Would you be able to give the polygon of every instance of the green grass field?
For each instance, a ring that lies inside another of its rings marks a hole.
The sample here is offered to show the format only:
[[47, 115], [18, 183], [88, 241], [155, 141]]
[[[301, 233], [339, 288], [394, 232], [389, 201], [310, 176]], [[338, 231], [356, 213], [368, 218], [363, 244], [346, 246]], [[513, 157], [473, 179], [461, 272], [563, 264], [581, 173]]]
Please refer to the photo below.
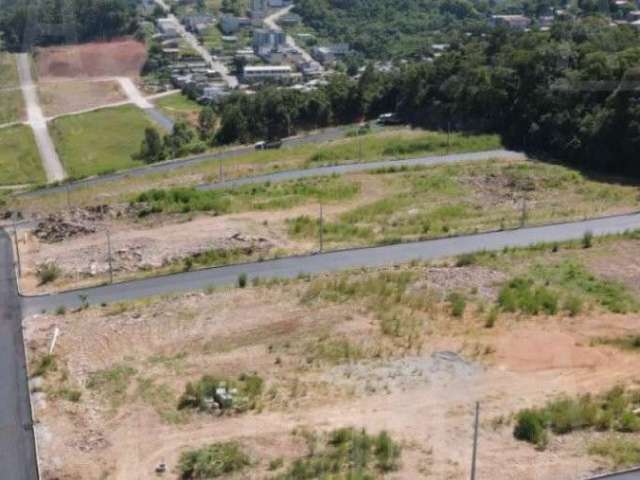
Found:
[[19, 81], [18, 74], [15, 62], [15, 57], [7, 53], [0, 53], [0, 88], [19, 87]]
[[22, 125], [0, 129], [0, 185], [15, 185], [31, 183], [43, 183], [46, 179], [44, 171], [41, 164], [34, 137], [30, 128]]
[[136, 107], [127, 105], [122, 107], [108, 108], [84, 114], [58, 118], [49, 124], [58, 152], [66, 170], [70, 176], [78, 178], [126, 169], [142, 165], [142, 162], [134, 161], [131, 156], [139, 151], [145, 128], [153, 125], [143, 112]]
[[0, 125], [19, 121], [23, 120], [24, 112], [24, 105], [21, 89], [14, 89], [12, 90], [0, 90]]
[[197, 121], [197, 117], [202, 107], [197, 103], [180, 93], [173, 94], [158, 98], [155, 102], [156, 106], [160, 108], [164, 113], [175, 120]]

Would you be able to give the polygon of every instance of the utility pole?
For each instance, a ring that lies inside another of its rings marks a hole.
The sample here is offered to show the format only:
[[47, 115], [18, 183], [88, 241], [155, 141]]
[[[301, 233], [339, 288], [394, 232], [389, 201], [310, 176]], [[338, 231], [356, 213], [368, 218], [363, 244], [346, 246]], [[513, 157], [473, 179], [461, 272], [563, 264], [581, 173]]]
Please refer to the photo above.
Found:
[[113, 282], [113, 274], [112, 255], [110, 235], [110, 233], [108, 229], [106, 232], [107, 239], [108, 253], [109, 276], [109, 283], [112, 284]]
[[17, 226], [16, 222], [15, 213], [12, 217], [13, 221], [14, 234], [14, 238], [16, 253], [17, 267], [17, 271], [18, 277], [21, 277], [21, 259], [20, 252], [19, 243], [17, 235]]
[[479, 402], [476, 402], [475, 411], [474, 429], [473, 442], [472, 458], [471, 471], [471, 480], [475, 480], [476, 476], [476, 463], [477, 449], [478, 439], [479, 417]]
[[67, 207], [69, 211], [71, 209], [70, 194], [70, 187], [68, 183], [66, 185], [65, 191], [66, 189], [66, 195]]
[[323, 208], [322, 203], [320, 203], [320, 207], [319, 226], [319, 252], [322, 253], [323, 251]]

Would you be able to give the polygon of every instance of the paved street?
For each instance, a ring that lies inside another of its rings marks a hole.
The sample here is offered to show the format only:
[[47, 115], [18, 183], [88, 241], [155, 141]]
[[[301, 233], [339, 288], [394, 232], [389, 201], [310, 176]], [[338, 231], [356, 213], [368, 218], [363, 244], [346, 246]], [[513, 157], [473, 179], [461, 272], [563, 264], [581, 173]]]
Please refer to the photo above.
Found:
[[[144, 176], [149, 174], [169, 172], [180, 168], [197, 165], [208, 161], [232, 158], [255, 152], [253, 145], [234, 148], [217, 153], [206, 153], [185, 158], [171, 160], [141, 167], [76, 181], [63, 185], [52, 186], [19, 194], [22, 197], [35, 197], [52, 193], [61, 193], [67, 190], [71, 191], [99, 184], [124, 178]], [[334, 127], [290, 138], [283, 141], [285, 147], [293, 147], [309, 143], [319, 143], [332, 141], [343, 137], [347, 127]]]
[[4, 480], [37, 480], [37, 470], [35, 456], [35, 448], [31, 424], [31, 418], [21, 324], [21, 311], [15, 283], [11, 245], [11, 240], [5, 232], [0, 229], [0, 478]]
[[205, 288], [209, 286], [221, 286], [233, 284], [242, 272], [249, 277], [278, 278], [292, 278], [301, 273], [315, 274], [325, 272], [331, 272], [360, 267], [377, 267], [416, 260], [429, 260], [482, 250], [499, 250], [505, 247], [526, 246], [541, 242], [562, 241], [581, 238], [587, 230], [596, 235], [619, 233], [629, 230], [640, 229], [640, 214], [631, 214], [560, 224], [439, 239], [412, 243], [338, 251], [320, 254], [285, 258], [268, 261], [221, 267], [86, 289], [65, 293], [23, 298], [23, 309], [28, 315], [43, 310], [51, 310], [63, 305], [71, 309], [80, 305], [80, 295], [85, 295], [90, 303], [112, 302], [142, 298], [155, 295], [177, 293]]

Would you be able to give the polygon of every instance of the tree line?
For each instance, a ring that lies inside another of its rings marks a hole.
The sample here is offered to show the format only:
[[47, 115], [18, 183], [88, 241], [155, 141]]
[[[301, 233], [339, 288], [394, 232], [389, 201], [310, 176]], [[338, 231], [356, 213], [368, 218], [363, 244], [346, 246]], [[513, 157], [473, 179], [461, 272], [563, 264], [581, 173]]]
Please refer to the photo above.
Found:
[[315, 128], [373, 118], [384, 112], [395, 112], [408, 123], [417, 127], [501, 134], [506, 145], [603, 171], [639, 175], [640, 169], [637, 153], [640, 149], [640, 39], [637, 31], [628, 26], [612, 27], [606, 18], [590, 17], [558, 22], [547, 32], [518, 32], [501, 29], [452, 45], [449, 51], [434, 60], [406, 64], [389, 73], [379, 72], [370, 65], [357, 79], [337, 74], [326, 85], [312, 92], [306, 92], [268, 87], [255, 95], [233, 94], [218, 106], [215, 113], [219, 127], [205, 135], [208, 142], [224, 144], [287, 136], [301, 129]]
[[137, 26], [137, 2], [133, 0], [6, 0], [1, 3], [0, 14], [0, 37], [3, 37], [7, 48], [14, 51], [25, 50], [35, 45], [63, 44], [108, 39], [118, 36], [135, 33]]

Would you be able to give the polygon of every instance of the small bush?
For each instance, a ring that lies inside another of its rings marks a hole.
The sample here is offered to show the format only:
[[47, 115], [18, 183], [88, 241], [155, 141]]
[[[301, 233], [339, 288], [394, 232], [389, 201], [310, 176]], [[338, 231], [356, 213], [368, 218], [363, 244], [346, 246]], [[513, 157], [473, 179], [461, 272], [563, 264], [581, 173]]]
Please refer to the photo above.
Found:
[[563, 308], [569, 313], [569, 315], [573, 317], [578, 315], [582, 310], [583, 306], [583, 302], [581, 298], [575, 295], [571, 295], [565, 299]]
[[583, 248], [587, 249], [592, 247], [593, 243], [593, 233], [590, 231], [588, 231], [584, 233], [582, 240], [582, 244]]
[[513, 434], [516, 439], [528, 442], [540, 446], [544, 446], [547, 440], [547, 436], [545, 426], [545, 420], [542, 414], [537, 411], [528, 409], [519, 412], [516, 418], [516, 423]]
[[601, 456], [611, 460], [615, 467], [629, 467], [640, 463], [640, 442], [634, 439], [629, 439], [612, 436], [608, 438], [596, 441], [591, 443], [588, 448], [588, 454]]
[[56, 308], [55, 313], [56, 315], [61, 316], [66, 314], [66, 307], [63, 305], [61, 305]]
[[463, 267], [475, 265], [477, 262], [477, 256], [474, 254], [463, 254], [459, 256], [458, 257], [456, 261], [456, 267]]
[[451, 314], [457, 318], [461, 318], [464, 314], [466, 307], [466, 301], [465, 297], [461, 294], [456, 292], [452, 292], [448, 297], [448, 299], [451, 309]]
[[57, 365], [56, 360], [54, 355], [50, 354], [46, 354], [40, 358], [37, 362], [32, 374], [33, 377], [45, 377], [49, 372], [57, 370]]
[[494, 327], [498, 317], [498, 308], [494, 307], [488, 312], [485, 322], [485, 328], [486, 328], [490, 329]]
[[245, 288], [247, 285], [247, 274], [245, 273], [241, 273], [238, 277], [237, 284], [239, 288]]
[[511, 312], [520, 312], [533, 315], [537, 315], [543, 313], [550, 315], [557, 313], [558, 305], [558, 296], [553, 292], [544, 286], [536, 286], [532, 280], [527, 278], [517, 277], [511, 281], [500, 290], [498, 298], [498, 304], [504, 311]]
[[223, 443], [215, 443], [203, 448], [196, 450], [190, 450], [182, 453], [180, 457], [178, 469], [182, 480], [202, 480], [218, 477], [242, 470], [251, 463], [247, 454], [243, 452], [241, 446], [235, 442], [225, 442]]
[[36, 269], [36, 275], [39, 281], [40, 285], [44, 285], [53, 282], [61, 276], [62, 272], [60, 268], [56, 264], [52, 262], [47, 262], [39, 265]]

